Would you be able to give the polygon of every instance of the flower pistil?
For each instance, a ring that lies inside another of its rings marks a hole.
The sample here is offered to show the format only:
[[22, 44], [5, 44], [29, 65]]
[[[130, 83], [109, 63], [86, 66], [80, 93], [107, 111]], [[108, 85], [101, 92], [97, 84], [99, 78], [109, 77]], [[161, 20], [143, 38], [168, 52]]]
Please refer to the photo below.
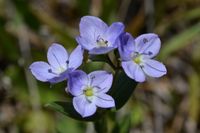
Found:
[[93, 96], [93, 88], [91, 87], [87, 87], [84, 91], [84, 95], [87, 97]]
[[96, 41], [98, 46], [101, 47], [107, 47], [108, 45], [108, 41], [104, 39], [99, 36], [98, 35], [97, 41]]

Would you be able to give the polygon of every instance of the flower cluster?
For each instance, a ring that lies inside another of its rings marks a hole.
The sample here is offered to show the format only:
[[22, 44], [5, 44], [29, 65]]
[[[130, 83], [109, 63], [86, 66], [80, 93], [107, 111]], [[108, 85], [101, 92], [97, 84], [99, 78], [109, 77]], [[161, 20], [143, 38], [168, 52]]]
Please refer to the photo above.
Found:
[[82, 63], [84, 50], [88, 51], [88, 53], [93, 55], [106, 54], [111, 51], [118, 48], [122, 68], [128, 77], [138, 82], [143, 82], [146, 80], [146, 76], [155, 77], [160, 77], [166, 74], [166, 68], [161, 62], [151, 59], [157, 55], [161, 46], [161, 42], [159, 38], [156, 34], [150, 33], [141, 35], [135, 39], [128, 33], [124, 31], [124, 25], [120, 22], [116, 22], [109, 26], [100, 19], [96, 17], [92, 16], [85, 16], [81, 18], [79, 27], [80, 31], [80, 35], [76, 39], [78, 46], [72, 51], [70, 56], [63, 46], [55, 43], [51, 45], [48, 50], [47, 55], [48, 63], [41, 61], [35, 62], [30, 65], [30, 69], [35, 78], [39, 80], [44, 82], [57, 83], [62, 81], [67, 80], [68, 83], [66, 91], [70, 93], [73, 97], [73, 100], [72, 100], [74, 108], [82, 117], [87, 117], [92, 115], [97, 111], [97, 107], [104, 108], [110, 108], [115, 107], [115, 102], [111, 95], [106, 94], [112, 86], [113, 78], [112, 73], [105, 71], [101, 70], [92, 72], [87, 75], [86, 73], [81, 70], [76, 70]]

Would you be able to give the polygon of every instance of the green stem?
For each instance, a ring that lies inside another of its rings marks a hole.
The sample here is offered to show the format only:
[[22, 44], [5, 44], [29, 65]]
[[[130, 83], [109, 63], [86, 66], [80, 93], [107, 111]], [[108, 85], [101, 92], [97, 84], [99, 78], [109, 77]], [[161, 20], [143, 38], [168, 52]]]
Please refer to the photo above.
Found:
[[106, 114], [105, 116], [101, 116], [103, 117], [99, 120], [95, 122], [94, 121], [94, 125], [96, 133], [107, 133], [108, 132], [108, 128], [107, 123]]
[[115, 71], [116, 67], [113, 63], [108, 55], [107, 56], [107, 62]]
[[114, 52], [116, 61], [117, 63], [117, 69], [121, 68], [120, 67], [120, 61], [121, 63], [120, 59], [119, 61], [120, 57], [118, 50], [115, 50]]

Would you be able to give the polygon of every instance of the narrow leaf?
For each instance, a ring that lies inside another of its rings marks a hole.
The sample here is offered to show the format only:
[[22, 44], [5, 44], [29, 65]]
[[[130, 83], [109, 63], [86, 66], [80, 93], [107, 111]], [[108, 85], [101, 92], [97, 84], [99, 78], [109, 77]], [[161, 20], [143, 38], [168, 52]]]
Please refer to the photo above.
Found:
[[105, 62], [110, 65], [114, 70], [115, 66], [112, 62], [108, 56], [109, 55], [104, 54], [102, 55], [90, 55], [89, 58], [90, 60], [100, 62]]
[[115, 78], [114, 83], [110, 91], [109, 90], [109, 94], [115, 99], [116, 108], [117, 110], [124, 106], [131, 96], [135, 88], [136, 88], [137, 82], [136, 82], [132, 79], [131, 79], [126, 75], [124, 71], [118, 71]]

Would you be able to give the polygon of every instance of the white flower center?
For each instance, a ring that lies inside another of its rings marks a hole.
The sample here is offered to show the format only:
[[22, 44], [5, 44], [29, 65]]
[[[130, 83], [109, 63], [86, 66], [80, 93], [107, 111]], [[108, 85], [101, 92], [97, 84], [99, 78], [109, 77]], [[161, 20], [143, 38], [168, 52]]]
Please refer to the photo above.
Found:
[[98, 37], [96, 41], [97, 45], [100, 47], [108, 47], [108, 41], [99, 36]]
[[137, 53], [133, 53], [132, 58], [132, 59], [136, 64], [140, 65], [143, 61], [143, 59], [142, 54]]
[[55, 75], [59, 75], [64, 72], [65, 72], [67, 68], [65, 68], [61, 66], [59, 67], [55, 69], [56, 68], [52, 69], [48, 69], [48, 72], [54, 74]]
[[61, 66], [62, 67], [57, 68], [56, 70], [58, 74], [59, 74], [63, 73], [66, 69]]

